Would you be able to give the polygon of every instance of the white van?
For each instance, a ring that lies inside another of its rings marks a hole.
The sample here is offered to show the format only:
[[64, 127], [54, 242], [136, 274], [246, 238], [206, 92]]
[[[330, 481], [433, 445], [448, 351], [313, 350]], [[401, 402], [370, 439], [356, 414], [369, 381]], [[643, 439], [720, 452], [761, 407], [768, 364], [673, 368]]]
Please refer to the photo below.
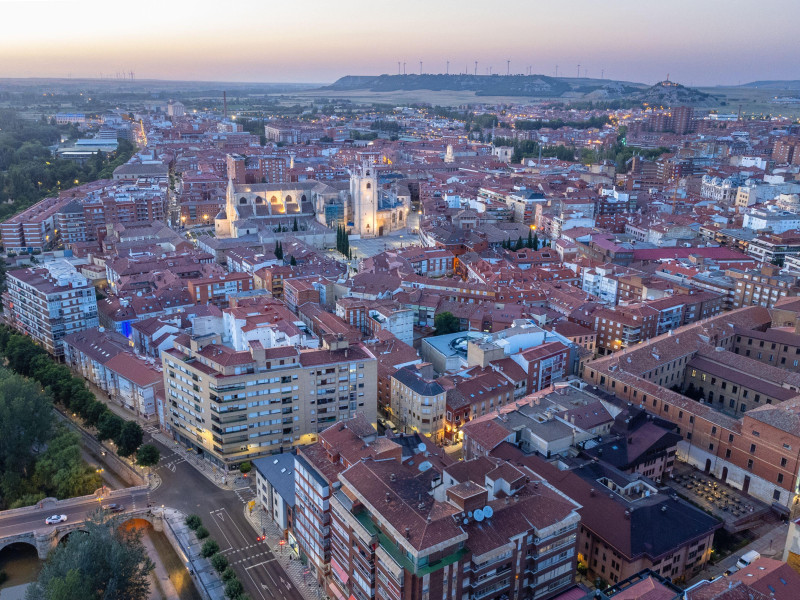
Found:
[[760, 553], [754, 550], [746, 553], [741, 556], [737, 561], [736, 566], [740, 569], [744, 568], [748, 566], [761, 557]]

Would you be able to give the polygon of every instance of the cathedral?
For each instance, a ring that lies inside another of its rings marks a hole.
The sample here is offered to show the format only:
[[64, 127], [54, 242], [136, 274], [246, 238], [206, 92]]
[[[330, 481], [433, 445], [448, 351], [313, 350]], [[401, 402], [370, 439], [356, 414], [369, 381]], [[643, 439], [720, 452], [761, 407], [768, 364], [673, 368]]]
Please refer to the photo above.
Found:
[[349, 185], [345, 182], [306, 181], [283, 184], [259, 184], [235, 183], [231, 178], [227, 186], [225, 207], [215, 216], [215, 235], [220, 238], [237, 237], [254, 234], [283, 220], [293, 221], [296, 217], [316, 217], [317, 222], [332, 228], [344, 223], [351, 234], [367, 237], [381, 236], [404, 228], [410, 204], [410, 193], [406, 187], [394, 185], [389, 189], [382, 189], [372, 165], [362, 164], [352, 169]]

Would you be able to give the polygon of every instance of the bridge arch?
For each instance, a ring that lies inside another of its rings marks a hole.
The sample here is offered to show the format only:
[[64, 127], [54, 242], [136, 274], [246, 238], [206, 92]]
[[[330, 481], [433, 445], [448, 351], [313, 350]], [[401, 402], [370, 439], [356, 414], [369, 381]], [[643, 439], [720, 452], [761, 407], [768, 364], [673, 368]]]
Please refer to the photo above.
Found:
[[34, 536], [31, 534], [28, 536], [16, 539], [12, 538], [5, 540], [0, 540], [0, 553], [1, 553], [8, 548], [15, 545], [24, 545], [32, 547], [34, 550], [38, 551], [38, 550]]

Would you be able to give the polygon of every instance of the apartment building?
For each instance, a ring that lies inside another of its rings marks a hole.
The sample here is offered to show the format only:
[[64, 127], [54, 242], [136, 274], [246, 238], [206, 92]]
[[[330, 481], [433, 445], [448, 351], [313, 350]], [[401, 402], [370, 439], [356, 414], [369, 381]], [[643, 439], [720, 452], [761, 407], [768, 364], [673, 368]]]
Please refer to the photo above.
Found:
[[65, 363], [109, 395], [119, 401], [129, 410], [148, 419], [156, 417], [157, 396], [163, 393], [164, 378], [160, 367], [153, 358], [147, 358], [133, 353], [128, 339], [117, 333], [100, 327], [69, 334], [63, 338], [64, 354]]
[[217, 275], [208, 278], [194, 279], [188, 281], [188, 287], [189, 293], [196, 304], [213, 304], [219, 307], [224, 307], [228, 305], [230, 296], [254, 289], [254, 280], [252, 274], [241, 272], [243, 273], [229, 273]]
[[433, 369], [430, 362], [398, 369], [391, 377], [391, 420], [404, 431], [418, 432], [439, 441], [442, 437], [445, 423], [446, 391], [440, 383], [433, 379]]
[[781, 275], [779, 268], [773, 265], [765, 265], [760, 270], [742, 271], [734, 269], [729, 270], [725, 273], [736, 280], [736, 284], [732, 304], [733, 308], [755, 305], [772, 308], [781, 298], [800, 295], [800, 288], [797, 277], [792, 275]]
[[65, 335], [81, 331], [98, 325], [98, 315], [95, 289], [87, 279], [82, 275], [67, 260], [59, 260], [48, 263], [40, 268], [29, 268], [10, 271], [7, 275], [7, 291], [3, 293], [4, 317], [9, 325], [38, 342], [53, 356], [60, 358], [65, 354], [62, 342]]
[[428, 462], [418, 465], [387, 457], [382, 460], [368, 459], [356, 462], [338, 475], [342, 486], [331, 498], [332, 529], [330, 591], [336, 599], [419, 600], [430, 598], [530, 598], [546, 600], [570, 587], [574, 580], [579, 505], [561, 493], [531, 469], [488, 458], [453, 465], [440, 472]]
[[590, 578], [600, 578], [612, 585], [645, 569], [650, 569], [674, 581], [686, 581], [698, 574], [710, 559], [714, 534], [722, 525], [718, 520], [686, 502], [661, 492], [651, 483], [637, 474], [629, 475], [601, 462], [591, 461], [563, 470], [535, 455], [527, 455], [511, 444], [505, 443], [494, 450], [490, 456], [521, 465], [541, 474], [554, 488], [580, 505], [580, 524], [577, 533], [577, 560], [588, 568]]
[[376, 360], [362, 344], [350, 345], [345, 341], [326, 349], [310, 349], [295, 345], [265, 346], [265, 337], [243, 340], [239, 350], [225, 343], [221, 333], [209, 333], [203, 336], [180, 335], [176, 338], [173, 348], [162, 353], [167, 407], [163, 424], [177, 439], [203, 452], [210, 461], [224, 468], [232, 468], [244, 461], [314, 441], [318, 433], [334, 422], [350, 418], [358, 412], [364, 413], [370, 422], [377, 421], [376, 376]]

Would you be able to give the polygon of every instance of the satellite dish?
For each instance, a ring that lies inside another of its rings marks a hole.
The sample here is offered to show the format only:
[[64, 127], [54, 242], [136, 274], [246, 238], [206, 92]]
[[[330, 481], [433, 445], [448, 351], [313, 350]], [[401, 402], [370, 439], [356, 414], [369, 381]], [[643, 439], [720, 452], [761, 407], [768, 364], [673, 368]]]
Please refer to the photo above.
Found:
[[424, 472], [432, 468], [432, 463], [428, 461], [425, 461], [419, 465], [418, 469], [422, 472]]
[[463, 524], [466, 525], [470, 522], [469, 521], [466, 517], [463, 521]]
[[468, 517], [472, 517], [473, 515], [473, 511], [468, 511], [467, 515]]
[[493, 510], [491, 506], [486, 506], [483, 510], [483, 514], [486, 519], [491, 518], [493, 515]]
[[418, 444], [417, 449], [419, 452], [423, 452], [426, 450], [426, 446], [425, 443], [420, 442], [422, 443]]
[[474, 517], [475, 521], [480, 522], [484, 520], [484, 512], [480, 509], [479, 509], [474, 512]]

